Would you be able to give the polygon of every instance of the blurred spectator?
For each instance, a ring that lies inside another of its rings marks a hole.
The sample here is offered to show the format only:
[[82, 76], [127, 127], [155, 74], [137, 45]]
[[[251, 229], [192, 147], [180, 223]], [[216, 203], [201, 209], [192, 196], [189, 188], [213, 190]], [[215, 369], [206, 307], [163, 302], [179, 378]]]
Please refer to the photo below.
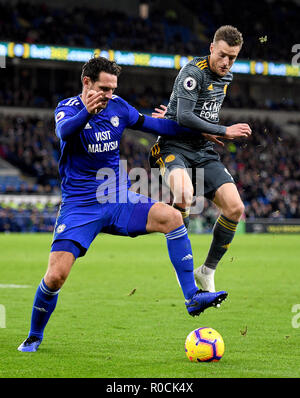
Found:
[[[169, 53], [185, 55], [196, 55], [207, 52], [214, 32], [220, 25], [229, 24], [237, 26], [243, 33], [246, 45], [242, 49], [242, 58], [291, 62], [291, 47], [298, 42], [298, 19], [300, 7], [299, 3], [290, 0], [260, 1], [259, 5], [251, 0], [245, 0], [240, 4], [234, 0], [220, 1], [203, 0], [199, 2], [187, 0], [180, 0], [183, 13], [177, 13], [172, 9], [164, 11], [160, 2], [153, 1], [150, 10], [149, 18], [132, 17], [120, 11], [112, 11], [85, 7], [57, 7], [46, 4], [23, 1], [12, 2], [1, 0], [0, 8], [1, 40], [10, 41], [96, 48], [153, 52], [158, 53]], [[186, 15], [190, 16], [187, 25]]]
[[[162, 53], [197, 55], [207, 53], [209, 44], [216, 29], [226, 23], [237, 26], [243, 33], [245, 42], [239, 58], [291, 62], [291, 46], [297, 42], [299, 5], [291, 1], [261, 1], [259, 7], [250, 0], [243, 1], [243, 13], [233, 0], [214, 2], [207, 0], [196, 2], [181, 0], [181, 4], [195, 16], [194, 21], [187, 27], [179, 14], [170, 9], [165, 13], [152, 10], [148, 19], [129, 16], [117, 11], [91, 10], [85, 7], [59, 8], [46, 4], [23, 1], [9, 2], [0, 0], [1, 40], [20, 42], [51, 44]], [[253, 119], [248, 121], [254, 131], [251, 140], [246, 142], [228, 142], [224, 149], [217, 148], [223, 161], [233, 176], [245, 205], [246, 218], [300, 218], [300, 140], [286, 135], [270, 120]], [[31, 194], [60, 194], [58, 163], [60, 154], [59, 141], [55, 135], [53, 118], [25, 116], [21, 115], [0, 117], [0, 156], [18, 168], [35, 182], [30, 183], [20, 179], [0, 178], [0, 194]], [[74, 94], [74, 85], [76, 70], [68, 72], [35, 67], [34, 73], [30, 67], [10, 65], [2, 76], [0, 88], [0, 106], [50, 108], [54, 109], [60, 100]], [[2, 204], [0, 206], [0, 231], [29, 232], [52, 232], [58, 206], [45, 205]], [[251, 97], [246, 88], [238, 82], [232, 84], [224, 103], [224, 107], [296, 111], [300, 109], [299, 105], [290, 99], [283, 98], [279, 102], [266, 97], [262, 103]], [[169, 90], [162, 85], [158, 91], [149, 84], [142, 93], [120, 88], [117, 93], [125, 98], [142, 112], [149, 113], [159, 104], [168, 104]], [[148, 156], [150, 142], [137, 136], [133, 139], [125, 133], [120, 146], [121, 157], [127, 160], [128, 171], [135, 167], [142, 167], [147, 170], [150, 179]], [[214, 205], [205, 200], [201, 217], [201, 232], [210, 231], [219, 212]], [[227, 125], [237, 122], [233, 120], [226, 120], [221, 122]], [[80, 93], [80, 84], [75, 89]]]
[[[248, 218], [260, 217], [269, 218], [299, 218], [300, 214], [300, 205], [296, 198], [300, 196], [300, 140], [296, 138], [287, 136], [271, 120], [267, 119], [263, 121], [254, 119], [249, 121], [253, 134], [250, 142], [236, 144], [230, 143], [227, 147], [230, 151], [220, 150], [223, 163], [228, 167], [236, 182], [246, 208], [246, 214]], [[226, 120], [225, 125], [231, 124], [234, 121]]]
[[[57, 185], [58, 175], [59, 142], [54, 133], [54, 125], [52, 119], [43, 119], [32, 117], [26, 117], [21, 115], [16, 117], [12, 116], [1, 117], [0, 122], [0, 152], [6, 160], [26, 174], [35, 177], [38, 185], [44, 186], [43, 191], [48, 189], [47, 186]], [[25, 186], [18, 187], [22, 193]], [[30, 185], [26, 190], [30, 189]]]
[[288, 0], [279, 0], [269, 1], [263, 0], [258, 3], [251, 0], [244, 0], [240, 3], [235, 0], [218, 1], [202, 0], [199, 2], [187, 0], [181, 0], [181, 4], [191, 11], [197, 16], [199, 25], [205, 27], [204, 32], [205, 36], [211, 39], [214, 33], [219, 26], [227, 24], [235, 26], [242, 32], [245, 42], [239, 58], [291, 63], [291, 50], [293, 45], [298, 42], [297, 28], [300, 6], [298, 1]]
[[[284, 134], [282, 130], [269, 119], [262, 121], [258, 119], [248, 120], [253, 132], [251, 140], [243, 142], [227, 142], [225, 148], [217, 148], [223, 162], [231, 173], [236, 183], [246, 207], [246, 217], [251, 218], [257, 217], [274, 218], [300, 218], [300, 204], [298, 199], [300, 195], [300, 140]], [[32, 185], [27, 183], [19, 184], [18, 188], [2, 186], [2, 193], [35, 193], [46, 194], [59, 192], [58, 160], [59, 156], [59, 142], [55, 135], [52, 119], [42, 119], [20, 116], [19, 117], [0, 117], [0, 154], [24, 172], [36, 178], [37, 183]], [[149, 141], [136, 135], [134, 139], [125, 133], [120, 146], [121, 158], [127, 159], [128, 172], [135, 167], [142, 167], [147, 170], [150, 178], [148, 159], [149, 144], [155, 138], [149, 136]], [[227, 119], [221, 122], [227, 126], [237, 121]]]
[[[72, 73], [61, 70], [35, 68], [29, 69], [19, 66], [10, 65], [0, 77], [0, 106], [19, 107], [44, 108], [55, 109], [59, 101], [81, 92], [80, 75], [79, 69], [75, 69], [71, 71]], [[227, 93], [223, 106], [223, 108], [237, 108], [262, 109], [276, 111], [280, 110], [289, 111], [300, 111], [300, 105], [290, 98], [283, 97], [279, 100], [272, 99], [265, 95], [262, 101], [251, 96], [250, 89], [251, 86], [239, 80], [234, 80]], [[139, 92], [135, 91], [136, 81], [132, 75], [129, 76], [132, 81], [132, 88], [129, 90], [121, 84], [116, 93], [127, 100], [131, 105], [136, 107], [140, 111], [146, 113], [151, 113], [155, 106], [168, 103], [170, 95], [170, 90], [166, 82], [157, 89], [150, 85], [146, 85], [143, 89], [138, 84]], [[42, 87], [41, 80], [47, 83], [47, 87]], [[37, 84], [40, 88], [34, 88]]]
[[160, 12], [154, 13], [147, 19], [127, 15], [120, 11], [112, 11], [85, 7], [66, 7], [62, 8], [39, 3], [31, 3], [24, 1], [18, 1], [14, 4], [7, 1], [0, 1], [0, 10], [1, 36], [2, 40], [70, 46], [89, 47], [109, 49], [158, 52], [163, 53], [180, 53], [189, 54], [192, 50], [191, 45], [194, 41], [198, 43], [202, 43], [188, 27], [177, 24], [175, 20]]
[[52, 232], [57, 214], [58, 210], [58, 205], [52, 205], [50, 202], [44, 205], [40, 203], [34, 204], [22, 204], [16, 205], [12, 203], [4, 204], [6, 203], [0, 203], [0, 232]]

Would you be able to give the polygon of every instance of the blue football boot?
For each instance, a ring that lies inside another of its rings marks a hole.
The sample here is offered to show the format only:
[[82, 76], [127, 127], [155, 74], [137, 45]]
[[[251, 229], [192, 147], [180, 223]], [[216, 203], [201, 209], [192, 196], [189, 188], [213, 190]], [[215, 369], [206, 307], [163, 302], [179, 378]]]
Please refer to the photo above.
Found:
[[18, 350], [24, 352], [36, 352], [38, 348], [42, 341], [42, 340], [35, 336], [29, 336], [18, 348]]
[[226, 291], [212, 292], [204, 291], [199, 289], [192, 297], [190, 300], [186, 300], [185, 304], [188, 312], [191, 316], [197, 316], [207, 308], [214, 306], [219, 306], [223, 300], [225, 300], [228, 294]]

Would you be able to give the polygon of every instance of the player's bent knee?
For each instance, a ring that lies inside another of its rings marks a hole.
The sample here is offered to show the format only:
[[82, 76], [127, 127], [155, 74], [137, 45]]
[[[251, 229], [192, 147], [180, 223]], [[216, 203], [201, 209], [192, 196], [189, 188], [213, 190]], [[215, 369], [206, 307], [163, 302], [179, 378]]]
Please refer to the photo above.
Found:
[[177, 228], [183, 224], [182, 217], [181, 213], [179, 211], [168, 205], [163, 203], [156, 203], [152, 208], [149, 215], [147, 226], [147, 232], [155, 232], [168, 233], [173, 230]]
[[174, 209], [173, 208], [164, 226], [164, 231], [161, 232], [166, 233], [168, 233], [172, 231], [177, 228], [183, 224], [182, 216], [180, 212], [178, 210]]
[[241, 218], [244, 212], [245, 208], [244, 204], [241, 201], [231, 206], [226, 212], [224, 210], [224, 215], [230, 219], [235, 221], [239, 221]]
[[234, 209], [234, 213], [236, 217], [241, 218], [245, 210], [245, 207], [243, 203], [241, 201]]
[[59, 272], [52, 270], [48, 272], [47, 272], [44, 278], [44, 280], [47, 286], [51, 289], [56, 290], [60, 289], [63, 285], [67, 277], [67, 275], [58, 271]]
[[44, 280], [47, 286], [52, 289], [56, 290], [61, 288], [68, 276], [75, 259], [72, 253], [66, 252], [51, 252], [49, 260], [48, 268]]

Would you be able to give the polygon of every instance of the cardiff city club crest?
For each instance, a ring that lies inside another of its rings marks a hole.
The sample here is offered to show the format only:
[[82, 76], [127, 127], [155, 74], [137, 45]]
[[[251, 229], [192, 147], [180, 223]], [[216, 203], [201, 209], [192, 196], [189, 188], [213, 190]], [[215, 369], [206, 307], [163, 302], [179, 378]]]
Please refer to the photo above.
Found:
[[65, 224], [61, 224], [57, 227], [56, 232], [59, 233], [63, 232], [66, 227], [66, 225]]
[[119, 117], [117, 116], [112, 116], [110, 120], [111, 123], [114, 127], [118, 127], [119, 125]]

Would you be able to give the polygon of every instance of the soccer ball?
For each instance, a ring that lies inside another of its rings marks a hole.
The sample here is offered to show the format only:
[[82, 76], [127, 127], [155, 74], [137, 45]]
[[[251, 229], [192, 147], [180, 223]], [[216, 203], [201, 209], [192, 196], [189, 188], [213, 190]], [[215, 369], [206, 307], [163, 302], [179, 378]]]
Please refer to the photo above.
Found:
[[185, 351], [187, 356], [190, 361], [195, 362], [215, 362], [220, 360], [223, 356], [225, 347], [223, 339], [221, 335], [215, 330], [211, 328], [207, 327], [203, 327], [194, 330], [190, 332], [186, 339], [185, 344]]

